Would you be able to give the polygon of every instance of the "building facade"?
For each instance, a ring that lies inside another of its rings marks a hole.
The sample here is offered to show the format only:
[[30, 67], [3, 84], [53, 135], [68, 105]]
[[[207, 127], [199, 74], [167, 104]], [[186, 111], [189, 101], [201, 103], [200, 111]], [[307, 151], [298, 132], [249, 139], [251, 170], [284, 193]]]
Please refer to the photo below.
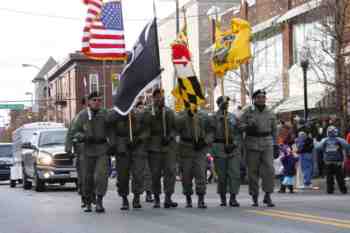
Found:
[[[210, 54], [206, 54], [205, 51], [213, 42], [212, 30], [212, 26], [207, 13], [210, 8], [214, 6], [219, 7], [221, 12], [240, 4], [240, 0], [223, 1], [207, 0], [188, 0], [186, 1], [180, 1], [180, 30], [183, 26], [185, 17], [187, 22], [187, 30], [189, 41], [189, 46], [192, 56], [192, 60], [195, 71], [201, 83], [207, 98], [210, 98], [210, 82], [212, 79], [212, 75], [210, 63]], [[162, 87], [164, 88], [168, 104], [173, 105], [173, 100], [172, 95], [170, 94], [175, 84], [174, 71], [171, 59], [171, 51], [170, 46], [176, 38], [176, 12], [159, 21], [159, 29], [160, 51], [161, 65], [164, 70], [162, 74]]]
[[[336, 42], [330, 35], [331, 33], [324, 30], [326, 21], [329, 20], [331, 25], [332, 12], [325, 11], [326, 6], [330, 1], [322, 0], [243, 0], [241, 6], [223, 14], [223, 25], [227, 28], [232, 17], [241, 17], [251, 22], [253, 35], [252, 42], [252, 49], [253, 57], [247, 73], [243, 73], [239, 71], [233, 72], [229, 74], [235, 81], [235, 93], [229, 93], [237, 98], [236, 99], [239, 104], [246, 104], [245, 98], [249, 98], [248, 93], [260, 88], [267, 89], [270, 103], [275, 106], [280, 105], [287, 101], [290, 106], [291, 98], [296, 99], [302, 99], [304, 87], [303, 82], [303, 74], [300, 64], [302, 51], [306, 49], [308, 51], [310, 64], [307, 74], [308, 99], [310, 99], [309, 107], [312, 108], [323, 98], [320, 94], [329, 91], [331, 85], [326, 85], [326, 81], [330, 83], [335, 81], [335, 70], [334, 59], [329, 59], [329, 54], [334, 54], [334, 49]], [[345, 43], [342, 45], [344, 49], [349, 41], [349, 31], [345, 31], [342, 38]], [[283, 105], [280, 109], [287, 109]], [[347, 22], [350, 22], [347, 17], [346, 18]]]
[[49, 88], [48, 91], [48, 99], [47, 120], [65, 123], [67, 126], [79, 111], [83, 109], [82, 100], [85, 98], [91, 93], [97, 91], [103, 96], [103, 101], [104, 107], [109, 108], [112, 106], [112, 92], [115, 91], [118, 84], [117, 80], [123, 68], [123, 63], [118, 61], [107, 61], [103, 62], [89, 59], [82, 54], [80, 52], [69, 54], [68, 58], [49, 72], [48, 77]]

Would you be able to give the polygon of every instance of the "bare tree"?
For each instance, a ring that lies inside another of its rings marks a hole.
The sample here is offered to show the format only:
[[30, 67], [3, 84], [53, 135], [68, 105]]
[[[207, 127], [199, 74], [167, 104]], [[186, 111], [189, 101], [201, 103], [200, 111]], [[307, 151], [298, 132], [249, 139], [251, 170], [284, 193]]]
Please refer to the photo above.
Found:
[[316, 81], [324, 85], [336, 93], [336, 106], [337, 116], [340, 120], [341, 124], [341, 128], [343, 132], [347, 127], [347, 112], [349, 85], [349, 71], [345, 63], [349, 56], [345, 51], [348, 42], [346, 39], [346, 34], [349, 30], [349, 26], [350, 0], [318, 0], [319, 7], [306, 17], [315, 23], [315, 27], [318, 32], [316, 35], [310, 35], [306, 38], [309, 43], [315, 45], [310, 47], [311, 56], [310, 57], [311, 68], [316, 75]]

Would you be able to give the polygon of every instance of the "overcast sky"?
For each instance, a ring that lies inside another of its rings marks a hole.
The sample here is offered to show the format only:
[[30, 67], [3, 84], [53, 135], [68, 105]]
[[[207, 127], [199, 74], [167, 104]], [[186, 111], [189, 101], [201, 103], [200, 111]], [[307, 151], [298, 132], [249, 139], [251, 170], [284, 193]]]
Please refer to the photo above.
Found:
[[[86, 7], [81, 0], [16, 0], [14, 1], [1, 1], [0, 10], [0, 26], [1, 30], [0, 41], [0, 76], [1, 80], [0, 91], [0, 103], [7, 101], [30, 100], [30, 96], [26, 96], [24, 92], [33, 92], [33, 85], [31, 81], [35, 76], [38, 71], [34, 68], [23, 68], [20, 64], [27, 63], [41, 67], [50, 56], [61, 62], [69, 53], [80, 50], [82, 33], [86, 11]], [[152, 0], [123, 0], [123, 9], [126, 40], [126, 45], [129, 49], [134, 43], [145, 24], [153, 17], [153, 9]], [[157, 0], [157, 12], [159, 17], [164, 17], [173, 11], [175, 7], [175, 3], [170, 1]], [[5, 111], [0, 110], [0, 115], [6, 115]], [[3, 118], [0, 117], [0, 125], [3, 125]], [[30, 101], [26, 102], [29, 106]]]

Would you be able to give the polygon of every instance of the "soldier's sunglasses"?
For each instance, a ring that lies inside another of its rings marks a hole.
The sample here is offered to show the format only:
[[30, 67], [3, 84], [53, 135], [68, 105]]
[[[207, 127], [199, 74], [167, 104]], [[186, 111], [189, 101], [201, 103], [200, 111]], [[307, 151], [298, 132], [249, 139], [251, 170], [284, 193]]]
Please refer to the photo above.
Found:
[[99, 98], [95, 98], [97, 99], [92, 99], [92, 101], [97, 102], [101, 102], [103, 100]]

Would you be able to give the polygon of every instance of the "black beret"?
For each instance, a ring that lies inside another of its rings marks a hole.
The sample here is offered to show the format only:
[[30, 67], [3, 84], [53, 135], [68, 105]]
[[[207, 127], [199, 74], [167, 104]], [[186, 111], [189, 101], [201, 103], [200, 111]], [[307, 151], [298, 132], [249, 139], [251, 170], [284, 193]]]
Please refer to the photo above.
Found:
[[259, 89], [255, 91], [252, 96], [253, 99], [259, 95], [263, 95], [266, 96], [266, 91], [262, 89]]
[[152, 95], [153, 97], [158, 94], [162, 95], [162, 93], [161, 89], [157, 88], [155, 90], [154, 88]]
[[224, 100], [225, 97], [225, 101], [229, 101], [231, 99], [227, 96], [219, 96], [216, 101], [217, 105], [220, 105]]
[[91, 95], [88, 96], [88, 100], [91, 100], [93, 98], [97, 98], [102, 96], [97, 92], [93, 92], [89, 94]]

